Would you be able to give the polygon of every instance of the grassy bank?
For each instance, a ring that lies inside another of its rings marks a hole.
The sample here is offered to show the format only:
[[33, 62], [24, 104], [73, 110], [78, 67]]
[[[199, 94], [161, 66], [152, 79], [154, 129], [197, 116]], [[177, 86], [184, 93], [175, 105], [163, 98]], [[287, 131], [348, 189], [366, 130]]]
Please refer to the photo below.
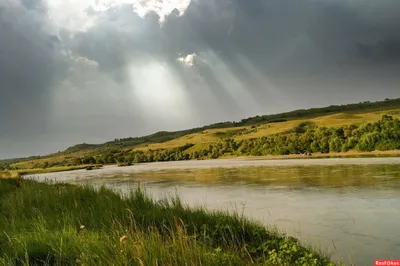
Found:
[[189, 209], [176, 199], [155, 202], [138, 190], [123, 198], [104, 188], [97, 191], [88, 187], [78, 187], [63, 184], [49, 185], [21, 179], [2, 179], [0, 185], [0, 264], [11, 265], [199, 265], [333, 265], [326, 256], [300, 244], [296, 239], [284, 236], [239, 216], [206, 211], [202, 209]]
[[77, 170], [84, 169], [88, 167], [89, 166], [95, 166], [93, 165], [88, 164], [89, 165], [64, 166], [57, 167], [41, 168], [26, 169], [14, 170], [8, 170], [0, 171], [0, 178], [15, 178], [19, 177], [23, 175], [34, 174], [42, 174], [46, 173], [59, 172]]

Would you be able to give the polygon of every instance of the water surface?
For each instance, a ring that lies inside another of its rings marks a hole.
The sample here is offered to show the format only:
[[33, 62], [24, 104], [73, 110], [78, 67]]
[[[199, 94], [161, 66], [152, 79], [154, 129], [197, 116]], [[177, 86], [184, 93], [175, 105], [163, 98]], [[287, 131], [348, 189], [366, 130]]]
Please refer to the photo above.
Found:
[[169, 195], [178, 195], [186, 203], [192, 206], [201, 205], [211, 209], [219, 209], [236, 211], [270, 226], [274, 226], [290, 235], [298, 237], [303, 241], [334, 253], [334, 259], [342, 258], [346, 262], [351, 261], [359, 265], [372, 265], [374, 259], [400, 259], [400, 158], [341, 158], [337, 159], [252, 160], [239, 159], [158, 163], [141, 164], [129, 167], [106, 167], [102, 169], [90, 171], [84, 170], [29, 176], [40, 180], [53, 180], [78, 184], [88, 184], [96, 186], [105, 185], [124, 193], [142, 184], [154, 198], [162, 198]]

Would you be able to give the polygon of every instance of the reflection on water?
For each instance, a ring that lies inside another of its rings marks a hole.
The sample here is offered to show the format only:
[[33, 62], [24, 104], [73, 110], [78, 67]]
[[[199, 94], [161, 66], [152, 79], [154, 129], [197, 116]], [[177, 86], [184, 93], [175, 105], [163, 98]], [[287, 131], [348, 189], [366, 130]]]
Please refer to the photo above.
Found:
[[379, 158], [377, 159], [334, 159], [274, 161], [222, 160], [196, 162], [159, 163], [120, 168], [114, 167], [107, 167], [101, 170], [90, 171], [82, 170], [70, 172], [48, 174], [35, 176], [39, 180], [51, 179], [79, 184], [106, 185], [124, 193], [142, 184], [155, 199], [177, 194], [189, 205], [202, 205], [212, 209], [236, 210], [267, 225], [272, 225], [308, 242], [336, 253], [334, 258], [342, 257], [346, 261], [350, 259], [360, 265], [370, 265], [374, 259], [398, 259], [400, 255], [400, 232], [398, 224], [400, 217], [400, 158]]

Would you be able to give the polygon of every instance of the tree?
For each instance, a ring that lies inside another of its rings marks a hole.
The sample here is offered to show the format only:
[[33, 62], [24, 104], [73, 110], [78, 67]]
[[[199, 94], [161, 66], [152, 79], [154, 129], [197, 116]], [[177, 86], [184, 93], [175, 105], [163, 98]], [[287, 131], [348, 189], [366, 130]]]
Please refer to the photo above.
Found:
[[82, 162], [80, 158], [74, 158], [72, 163], [75, 165], [79, 165], [83, 163]]
[[94, 164], [96, 163], [96, 159], [92, 156], [86, 156], [82, 159], [82, 163], [85, 164]]
[[370, 132], [372, 133], [368, 133], [362, 136], [356, 147], [359, 151], [373, 151], [375, 148], [376, 143], [380, 140], [380, 134], [377, 132]]
[[96, 164], [104, 164], [104, 160], [99, 156], [97, 157], [96, 158]]
[[327, 137], [322, 137], [324, 138], [320, 139], [319, 144], [320, 152], [323, 153], [329, 153], [329, 140], [331, 140]]
[[342, 139], [336, 136], [332, 138], [331, 139], [329, 143], [329, 148], [330, 152], [341, 152], [342, 150], [343, 143]]

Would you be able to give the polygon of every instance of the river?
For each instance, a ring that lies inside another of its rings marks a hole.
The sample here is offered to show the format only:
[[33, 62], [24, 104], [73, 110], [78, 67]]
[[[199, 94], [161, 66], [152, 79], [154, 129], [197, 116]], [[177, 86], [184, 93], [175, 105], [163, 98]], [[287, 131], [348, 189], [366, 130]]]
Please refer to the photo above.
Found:
[[191, 206], [201, 205], [211, 209], [235, 211], [242, 213], [250, 218], [299, 238], [306, 243], [333, 253], [333, 259], [342, 259], [346, 264], [350, 262], [359, 265], [372, 265], [375, 259], [400, 259], [400, 158], [359, 158], [270, 160], [234, 159], [140, 164], [128, 167], [108, 167], [91, 171], [83, 170], [27, 176], [41, 181], [52, 180], [77, 184], [89, 184], [95, 186], [105, 185], [124, 193], [140, 185], [144, 186], [147, 192], [155, 198], [178, 195], [184, 202]]

